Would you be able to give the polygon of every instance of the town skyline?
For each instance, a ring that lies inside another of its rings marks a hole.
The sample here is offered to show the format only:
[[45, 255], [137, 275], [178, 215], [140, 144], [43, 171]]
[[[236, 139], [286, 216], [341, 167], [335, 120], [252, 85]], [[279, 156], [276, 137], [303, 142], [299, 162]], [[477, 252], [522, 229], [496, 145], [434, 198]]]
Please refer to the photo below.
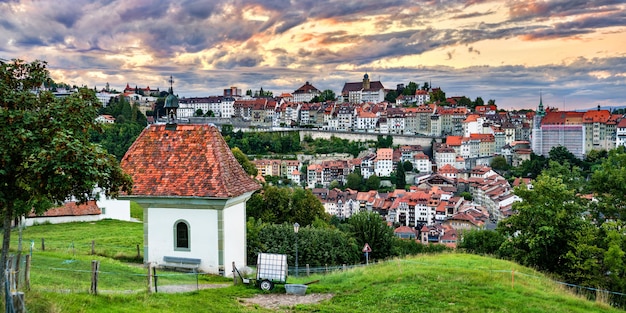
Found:
[[108, 82], [112, 88], [122, 91], [126, 85], [167, 89], [169, 75], [175, 78], [174, 90], [179, 96], [190, 97], [220, 95], [223, 89], [235, 86], [243, 90], [263, 88], [277, 94], [292, 92], [308, 81], [320, 90], [330, 89], [339, 94], [345, 82], [360, 82], [365, 73], [388, 89], [413, 81], [420, 85], [427, 82], [445, 91], [447, 96], [466, 96], [470, 98], [495, 99], [499, 109], [536, 109], [541, 92], [544, 105], [564, 110], [624, 106], [623, 91], [626, 87], [626, 4], [609, 0], [581, 1], [478, 1], [474, 0], [428, 1], [363, 1], [356, 3], [325, 1], [257, 1], [190, 1], [136, 2], [62, 1], [51, 3], [20, 1], [0, 2], [0, 59], [47, 60], [53, 80], [102, 89]]

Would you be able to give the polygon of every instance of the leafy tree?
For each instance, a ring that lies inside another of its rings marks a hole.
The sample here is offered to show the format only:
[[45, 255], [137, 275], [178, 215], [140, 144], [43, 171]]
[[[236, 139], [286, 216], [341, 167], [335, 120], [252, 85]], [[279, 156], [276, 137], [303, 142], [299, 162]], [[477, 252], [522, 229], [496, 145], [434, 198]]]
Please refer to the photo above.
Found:
[[484, 99], [483, 101], [482, 97], [477, 97], [474, 102], [473, 104], [475, 109], [476, 106], [483, 106], [484, 104]]
[[502, 234], [492, 230], [472, 230], [463, 233], [462, 239], [458, 246], [459, 249], [463, 249], [468, 252], [476, 254], [497, 254], [497, 253], [505, 238]]
[[418, 85], [414, 82], [409, 82], [402, 92], [403, 95], [415, 95]]
[[458, 195], [460, 196], [464, 198], [464, 199], [469, 201], [473, 200], [473, 197], [471, 193], [466, 191], [464, 192], [462, 192]]
[[626, 149], [621, 145], [620, 147], [609, 151], [609, 156], [601, 165], [599, 169], [592, 174], [589, 185], [593, 192], [598, 202], [595, 211], [596, 218], [602, 220], [606, 219], [608, 220], [612, 219], [626, 221]]
[[585, 220], [582, 215], [584, 208], [579, 197], [563, 183], [562, 179], [541, 174], [533, 184], [533, 189], [516, 188], [515, 193], [524, 201], [514, 203], [513, 207], [518, 213], [500, 222], [498, 226], [498, 231], [507, 238], [501, 248], [501, 253], [507, 254], [519, 263], [557, 274], [563, 274], [565, 270], [566, 257], [575, 244], [574, 240], [589, 221]]
[[430, 86], [428, 82], [424, 82], [423, 87], [422, 85], [421, 89], [426, 91], [430, 90]]
[[194, 112], [194, 116], [199, 117], [203, 116], [204, 114], [203, 110], [202, 109], [198, 109]]
[[490, 165], [494, 170], [499, 171], [507, 171], [509, 167], [509, 165], [505, 157], [503, 156], [495, 156], [492, 160], [490, 164]]
[[543, 171], [547, 164], [547, 161], [545, 157], [531, 153], [530, 159], [522, 162], [519, 167], [515, 167], [510, 169], [512, 175], [516, 177], [524, 177], [535, 178]]
[[377, 137], [377, 142], [376, 147], [379, 148], [389, 148], [393, 146], [393, 136], [389, 135], [385, 136], [379, 135]]
[[333, 101], [336, 99], [336, 95], [335, 92], [329, 89], [325, 89], [327, 90], [322, 91], [319, 97], [320, 97], [320, 101], [324, 102], [327, 101]]
[[406, 175], [403, 164], [399, 161], [397, 165], [396, 176], [396, 188], [405, 189], [406, 183]]
[[288, 219], [288, 222], [293, 223], [297, 222], [303, 226], [310, 225], [318, 218], [327, 221], [331, 218], [326, 213], [323, 205], [318, 198], [314, 195], [310, 189], [295, 188], [291, 196], [291, 219]]
[[392, 246], [394, 238], [393, 229], [388, 226], [378, 213], [372, 212], [361, 212], [351, 216], [348, 222], [351, 227], [351, 229], [353, 236], [356, 240], [358, 246], [363, 247], [367, 242], [372, 249], [370, 256], [374, 259], [384, 259], [392, 254]]
[[256, 167], [248, 158], [239, 148], [236, 147], [231, 149], [231, 151], [238, 162], [243, 168], [246, 173], [251, 176], [256, 177], [258, 173], [258, 169]]
[[72, 195], [81, 202], [90, 199], [95, 186], [101, 187], [107, 194], [114, 196], [120, 191], [130, 192], [132, 184], [131, 178], [122, 171], [117, 160], [98, 145], [89, 141], [90, 130], [99, 128], [95, 121], [100, 103], [91, 89], [83, 88], [65, 98], [56, 98], [49, 92], [33, 92], [45, 83], [51, 82], [46, 62], [36, 61], [29, 63], [19, 60], [14, 60], [9, 62], [0, 62], [0, 120], [1, 135], [0, 146], [0, 208], [3, 220], [3, 240], [0, 261], [0, 273], [4, 273], [10, 245], [11, 225], [13, 219], [27, 214], [33, 211], [39, 214], [62, 202]]
[[445, 92], [439, 88], [437, 89], [434, 90], [436, 91], [431, 91], [431, 95], [430, 98], [432, 102], [444, 102], [447, 100]]
[[[325, 225], [321, 227], [301, 227], [298, 233], [298, 260], [300, 264], [308, 264], [315, 267], [329, 265], [353, 264], [359, 260], [360, 250], [355, 241], [350, 235], [334, 228], [330, 228]], [[256, 220], [248, 219], [248, 237], [254, 240], [248, 239], [248, 264], [256, 264], [258, 252], [288, 254], [288, 264], [295, 264], [295, 236], [292, 223], [274, 224], [263, 223]]]
[[365, 186], [366, 187], [366, 191], [369, 190], [378, 190], [378, 189], [380, 186], [381, 178], [374, 174], [367, 178]]
[[567, 187], [569, 189], [579, 193], [583, 192], [587, 188], [587, 183], [580, 168], [576, 166], [571, 166], [567, 160], [562, 163], [549, 159], [547, 168], [543, 170], [542, 174], [552, 177], [556, 177], [560, 178]]
[[564, 164], [566, 162], [572, 166], [582, 167], [582, 163], [580, 159], [579, 159], [564, 146], [557, 146], [552, 148], [549, 152], [549, 159], [558, 163]]
[[390, 103], [395, 103], [398, 96], [398, 95], [397, 91], [393, 90], [390, 90], [385, 96], [385, 101], [389, 102]]
[[412, 162], [411, 162], [407, 160], [402, 163], [402, 167], [403, 167], [405, 172], [409, 172], [413, 171], [413, 166]]
[[345, 187], [354, 190], [361, 190], [364, 184], [363, 183], [363, 179], [360, 173], [354, 172], [349, 174], [348, 175], [346, 179], [346, 183]]
[[287, 222], [292, 223], [297, 222], [303, 226], [310, 225], [317, 218], [324, 220], [329, 220], [322, 204], [308, 189], [298, 188], [280, 187], [269, 185], [264, 185], [262, 190], [255, 193], [247, 203], [247, 210], [248, 216], [256, 219], [260, 219], [265, 222], [279, 224]]
[[469, 108], [473, 108], [472, 105], [472, 101], [468, 98], [464, 96], [457, 100], [457, 106], [464, 106]]
[[487, 104], [490, 105], [495, 105], [496, 104], [494, 99], [489, 99]]

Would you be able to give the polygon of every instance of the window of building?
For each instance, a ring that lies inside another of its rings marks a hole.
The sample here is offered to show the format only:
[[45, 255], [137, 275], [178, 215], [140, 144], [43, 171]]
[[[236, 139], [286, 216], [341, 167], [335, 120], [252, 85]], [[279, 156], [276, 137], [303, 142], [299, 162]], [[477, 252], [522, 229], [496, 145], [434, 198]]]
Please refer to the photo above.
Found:
[[174, 223], [174, 250], [181, 251], [190, 251], [190, 228], [188, 222], [184, 220], [179, 220]]

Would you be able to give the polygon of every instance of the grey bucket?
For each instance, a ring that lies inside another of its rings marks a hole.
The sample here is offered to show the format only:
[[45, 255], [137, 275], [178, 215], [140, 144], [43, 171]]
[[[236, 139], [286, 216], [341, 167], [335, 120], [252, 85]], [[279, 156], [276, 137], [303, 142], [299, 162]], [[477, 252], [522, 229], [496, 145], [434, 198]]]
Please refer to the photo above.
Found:
[[298, 295], [302, 296], [306, 294], [307, 285], [299, 284], [286, 284], [285, 286], [286, 292], [287, 294], [291, 294]]

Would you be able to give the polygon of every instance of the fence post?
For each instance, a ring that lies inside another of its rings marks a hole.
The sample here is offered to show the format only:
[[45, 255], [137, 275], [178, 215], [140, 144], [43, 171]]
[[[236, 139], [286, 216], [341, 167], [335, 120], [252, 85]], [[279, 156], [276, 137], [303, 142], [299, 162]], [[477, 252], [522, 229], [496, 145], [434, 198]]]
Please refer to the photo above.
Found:
[[233, 280], [233, 284], [236, 285], [238, 284], [236, 274], [236, 270], [235, 263], [233, 260], [232, 265], [232, 270]]
[[31, 256], [27, 254], [26, 257], [26, 259], [24, 271], [24, 282], [26, 290], [30, 290], [30, 276], [31, 260]]
[[25, 313], [24, 297], [24, 293], [22, 292], [12, 292], [11, 295], [12, 300], [13, 304], [13, 311], [11, 312], [18, 313]]
[[91, 266], [92, 264], [91, 282], [91, 286], [90, 293], [96, 295], [97, 295], [98, 276], [99, 268], [99, 264], [100, 262], [96, 260], [92, 260]]
[[346, 271], [347, 267], [346, 264], [343, 264], [342, 266], [342, 270], [345, 271]]
[[91, 255], [95, 255], [95, 240], [92, 240], [91, 245]]
[[310, 276], [310, 268], [309, 264], [306, 264], [306, 275], [309, 276]]
[[327, 275], [328, 271], [328, 264], [325, 264], [325, 272]]
[[137, 258], [138, 260], [141, 256], [140, 253], [140, 249], [139, 244], [136, 245], [137, 254]]
[[153, 265], [151, 261], [147, 263], [148, 267], [147, 283], [148, 285], [148, 292], [151, 293], [153, 292], [153, 287], [152, 282], [153, 278], [152, 273], [152, 269]]
[[156, 267], [153, 267], [152, 270], [153, 272], [154, 288], [155, 293], [158, 293], [158, 277]]
[[41, 247], [42, 251], [45, 251], [45, 239], [43, 238], [41, 238]]

